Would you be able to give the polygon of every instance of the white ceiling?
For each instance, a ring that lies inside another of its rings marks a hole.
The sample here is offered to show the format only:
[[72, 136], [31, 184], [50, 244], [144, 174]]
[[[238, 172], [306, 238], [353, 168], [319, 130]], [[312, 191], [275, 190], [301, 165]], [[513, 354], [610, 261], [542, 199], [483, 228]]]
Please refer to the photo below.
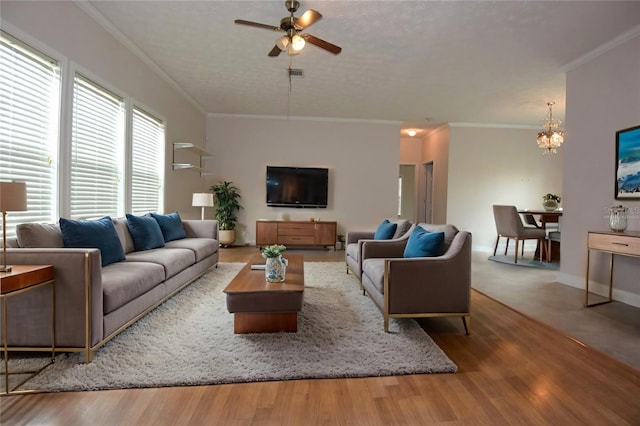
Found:
[[[234, 24], [236, 18], [277, 26], [288, 13], [282, 0], [272, 1], [91, 1], [81, 6], [106, 27], [126, 38], [127, 42], [153, 62], [208, 113], [284, 116], [296, 116], [399, 121], [405, 129], [410, 127], [428, 129], [447, 122], [538, 127], [546, 114], [548, 101], [555, 101], [554, 114], [564, 120], [565, 92], [565, 72], [582, 59], [603, 50], [607, 44], [640, 34], [640, 1], [500, 1], [496, 2], [396, 1], [302, 1], [296, 17], [309, 8], [323, 13], [323, 18], [304, 31], [342, 47], [342, 53], [336, 56], [309, 44], [299, 56], [266, 57], [280, 33]], [[293, 68], [304, 68], [304, 79], [293, 79], [290, 100], [287, 70], [291, 58]]]

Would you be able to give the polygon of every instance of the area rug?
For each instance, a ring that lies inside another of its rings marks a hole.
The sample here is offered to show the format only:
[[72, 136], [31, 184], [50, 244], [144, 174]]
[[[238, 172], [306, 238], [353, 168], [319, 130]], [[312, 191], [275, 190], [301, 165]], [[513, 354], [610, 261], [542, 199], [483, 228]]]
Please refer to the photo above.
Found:
[[233, 315], [227, 312], [223, 289], [244, 265], [240, 263], [222, 263], [137, 322], [96, 352], [93, 363], [85, 364], [81, 353], [59, 354], [54, 364], [24, 385], [24, 389], [43, 389], [49, 391], [69, 391], [215, 384], [312, 378], [337, 378], [456, 372], [456, 366], [413, 319], [390, 319], [390, 333], [384, 333], [382, 314], [368, 297], [362, 295], [357, 278], [347, 273], [343, 262], [304, 263], [305, 291], [303, 310], [298, 317], [298, 333], [279, 333], [234, 335], [233, 330]]
[[516, 266], [528, 267], [551, 270], [559, 270], [560, 266], [558, 261], [546, 262], [541, 262], [540, 260], [528, 258], [527, 257], [518, 259], [518, 263], [514, 262], [514, 255], [507, 256], [501, 255], [497, 255], [495, 256], [489, 256], [488, 260], [494, 261], [500, 263], [508, 264]]

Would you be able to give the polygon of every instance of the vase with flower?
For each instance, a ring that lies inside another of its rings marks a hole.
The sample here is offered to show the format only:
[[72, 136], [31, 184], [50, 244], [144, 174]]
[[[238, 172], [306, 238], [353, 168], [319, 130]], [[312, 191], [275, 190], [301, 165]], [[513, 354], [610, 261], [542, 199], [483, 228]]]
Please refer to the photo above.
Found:
[[288, 260], [282, 257], [282, 253], [286, 250], [286, 246], [282, 245], [271, 245], [262, 249], [262, 256], [266, 259], [265, 266], [265, 277], [268, 282], [285, 282], [286, 268], [288, 264]]
[[559, 195], [549, 193], [543, 196], [543, 208], [548, 211], [554, 211], [558, 209], [561, 198]]

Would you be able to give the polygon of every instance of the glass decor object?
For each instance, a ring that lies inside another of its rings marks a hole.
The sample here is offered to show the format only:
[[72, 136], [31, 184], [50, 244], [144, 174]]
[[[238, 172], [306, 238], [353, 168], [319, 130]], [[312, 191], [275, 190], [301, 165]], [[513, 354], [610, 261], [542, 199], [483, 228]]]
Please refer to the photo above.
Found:
[[610, 229], [617, 232], [621, 232], [627, 229], [627, 220], [628, 208], [621, 205], [609, 208], [610, 215], [609, 222]]
[[554, 211], [558, 209], [560, 201], [561, 201], [561, 197], [555, 194], [547, 193], [549, 194], [544, 195], [543, 198], [543, 208], [547, 211]]

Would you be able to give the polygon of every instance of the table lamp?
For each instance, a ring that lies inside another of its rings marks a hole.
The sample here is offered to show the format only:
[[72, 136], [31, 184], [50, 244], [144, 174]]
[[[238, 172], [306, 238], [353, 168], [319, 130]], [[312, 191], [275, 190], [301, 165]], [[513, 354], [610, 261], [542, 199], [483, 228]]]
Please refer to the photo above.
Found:
[[27, 210], [26, 189], [26, 184], [22, 182], [0, 182], [0, 210], [2, 214], [3, 252], [2, 253], [2, 265], [0, 265], [0, 272], [10, 272], [12, 268], [6, 265], [6, 212], [23, 211]]
[[194, 193], [192, 200], [192, 206], [197, 207], [201, 207], [201, 220], [204, 220], [204, 215], [205, 207], [213, 207], [214, 205], [213, 193]]

